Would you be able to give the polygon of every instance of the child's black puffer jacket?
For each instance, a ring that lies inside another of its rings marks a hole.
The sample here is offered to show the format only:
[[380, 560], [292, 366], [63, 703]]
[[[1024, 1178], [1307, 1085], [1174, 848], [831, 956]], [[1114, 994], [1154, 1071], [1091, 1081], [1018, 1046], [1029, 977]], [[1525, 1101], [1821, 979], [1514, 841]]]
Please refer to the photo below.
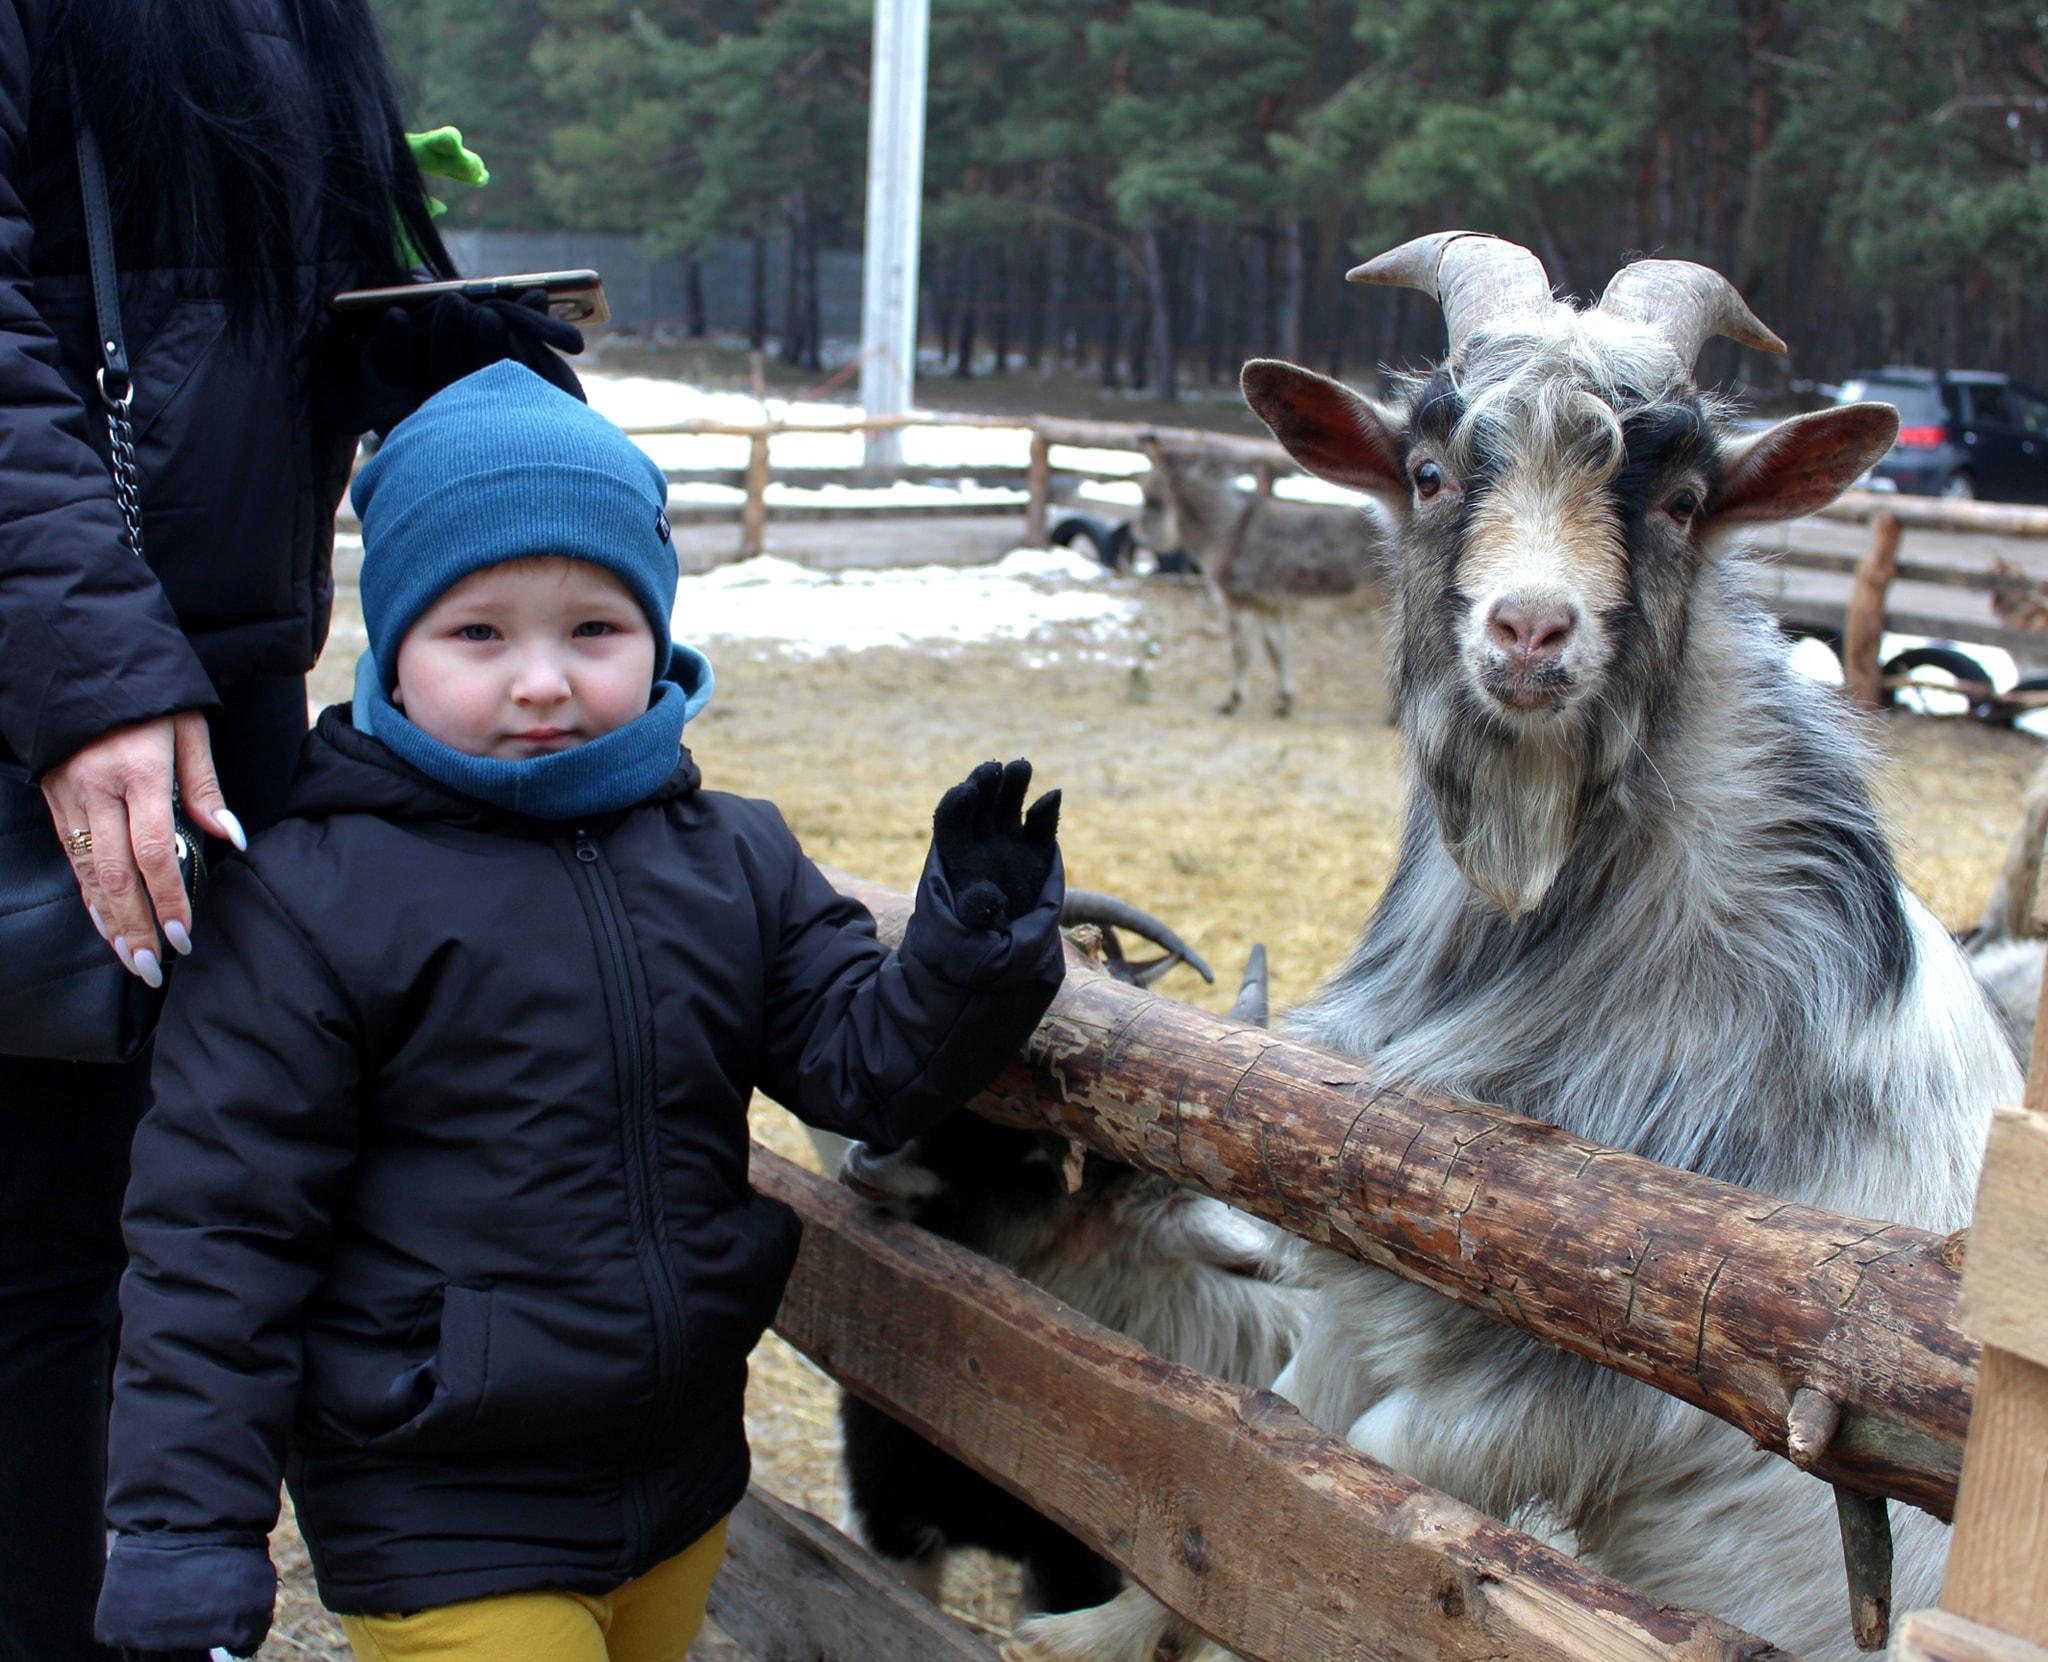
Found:
[[740, 1411], [746, 1356], [775, 1310], [797, 1246], [795, 1218], [748, 1188], [746, 1106], [756, 1086], [821, 1127], [885, 1142], [907, 1138], [979, 1089], [1029, 1034], [1061, 981], [1058, 865], [1035, 909], [1004, 930], [967, 931], [935, 861], [927, 866], [902, 950], [881, 948], [866, 911], [828, 886], [771, 805], [702, 790], [690, 761], [647, 803], [578, 829], [519, 819], [451, 792], [400, 764], [335, 710], [309, 740], [289, 816], [209, 893], [158, 1038], [155, 1106], [137, 1135], [108, 1511], [119, 1538], [102, 1607], [177, 1612], [162, 1645], [232, 1642], [271, 1589], [262, 1555], [285, 1462], [326, 1603], [341, 1612], [390, 1613], [532, 1587], [607, 1590], [680, 1550], [738, 1502], [748, 1477]]

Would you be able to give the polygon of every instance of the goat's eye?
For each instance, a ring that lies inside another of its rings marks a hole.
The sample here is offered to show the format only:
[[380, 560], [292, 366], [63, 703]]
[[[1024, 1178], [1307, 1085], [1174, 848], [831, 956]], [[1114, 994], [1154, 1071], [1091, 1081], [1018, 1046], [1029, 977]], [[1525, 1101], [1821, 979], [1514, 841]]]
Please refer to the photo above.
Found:
[[1670, 517], [1682, 525], [1688, 525], [1700, 513], [1701, 503], [1698, 494], [1690, 490], [1682, 490], [1674, 495], [1666, 504], [1666, 511]]
[[1442, 489], [1444, 482], [1443, 471], [1437, 462], [1424, 460], [1413, 469], [1413, 481], [1418, 497], [1426, 499], [1436, 496]]

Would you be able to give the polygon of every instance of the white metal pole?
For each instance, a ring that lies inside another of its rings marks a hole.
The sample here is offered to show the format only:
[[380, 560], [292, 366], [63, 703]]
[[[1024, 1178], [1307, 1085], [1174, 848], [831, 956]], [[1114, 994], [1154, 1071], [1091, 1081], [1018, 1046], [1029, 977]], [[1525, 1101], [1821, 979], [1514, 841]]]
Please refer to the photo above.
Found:
[[[910, 408], [917, 338], [917, 301], [930, 0], [876, 0], [871, 88], [870, 144], [863, 286], [863, 332], [860, 388], [862, 403], [868, 415], [900, 414]], [[870, 465], [896, 465], [903, 459], [901, 433], [890, 431], [868, 435], [866, 456]]]

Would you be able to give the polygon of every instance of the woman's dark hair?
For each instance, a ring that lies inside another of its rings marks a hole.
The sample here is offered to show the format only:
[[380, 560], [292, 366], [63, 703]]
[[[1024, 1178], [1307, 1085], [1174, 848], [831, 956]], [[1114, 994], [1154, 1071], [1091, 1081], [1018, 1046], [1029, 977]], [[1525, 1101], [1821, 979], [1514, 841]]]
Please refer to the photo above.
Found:
[[[294, 54], [253, 28], [251, 0], [55, 0], [42, 92], [69, 77], [105, 155], [123, 263], [214, 268], [225, 273], [230, 310], [245, 320], [286, 291], [301, 253], [292, 239], [292, 214], [317, 201], [325, 220], [323, 250], [354, 265], [363, 284], [401, 282], [413, 257], [441, 277], [455, 270], [429, 216], [424, 188], [404, 139], [398, 97], [367, 0], [272, 0], [275, 12], [300, 45]], [[412, 253], [401, 253], [401, 227]]]

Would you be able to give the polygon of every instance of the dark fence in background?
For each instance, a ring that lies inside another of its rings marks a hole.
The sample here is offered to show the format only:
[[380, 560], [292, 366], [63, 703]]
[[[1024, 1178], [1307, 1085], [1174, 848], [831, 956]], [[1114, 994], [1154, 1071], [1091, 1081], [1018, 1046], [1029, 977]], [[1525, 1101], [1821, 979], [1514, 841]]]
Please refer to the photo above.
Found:
[[[688, 320], [687, 263], [682, 256], [649, 256], [640, 238], [629, 234], [571, 231], [468, 230], [446, 232], [446, 242], [460, 270], [478, 276], [543, 270], [593, 268], [602, 274], [615, 325], [625, 327], [684, 326]], [[697, 252], [706, 326], [714, 332], [745, 332], [754, 314], [755, 244], [734, 238], [706, 245]], [[821, 327], [824, 337], [858, 340], [861, 326], [861, 254], [856, 250], [824, 250], [818, 254]], [[770, 334], [780, 333], [785, 316], [789, 271], [788, 244], [783, 239], [769, 239], [764, 248], [765, 313]]]

